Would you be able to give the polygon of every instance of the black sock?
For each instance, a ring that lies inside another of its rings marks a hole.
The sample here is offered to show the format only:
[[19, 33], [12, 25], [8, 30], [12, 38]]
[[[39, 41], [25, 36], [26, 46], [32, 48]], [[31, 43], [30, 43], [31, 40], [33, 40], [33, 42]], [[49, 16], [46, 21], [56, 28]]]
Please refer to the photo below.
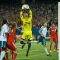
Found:
[[24, 48], [25, 44], [24, 42], [22, 45], [22, 50]]
[[23, 45], [22, 46], [21, 48], [23, 49], [25, 45], [25, 42], [23, 41], [19, 42]]
[[29, 52], [29, 51], [31, 47], [31, 43], [32, 42], [28, 41], [28, 49], [26, 55], [27, 57]]
[[20, 44], [24, 44], [24, 41], [20, 41]]

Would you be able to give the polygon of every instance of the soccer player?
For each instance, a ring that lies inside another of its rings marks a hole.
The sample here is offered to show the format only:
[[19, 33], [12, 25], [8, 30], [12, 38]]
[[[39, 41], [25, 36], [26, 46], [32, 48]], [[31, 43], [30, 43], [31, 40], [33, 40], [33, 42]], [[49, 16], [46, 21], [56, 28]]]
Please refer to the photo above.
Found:
[[7, 39], [7, 46], [10, 50], [12, 55], [12, 60], [16, 60], [17, 53], [16, 52], [16, 46], [14, 41], [16, 30], [16, 24], [17, 23], [13, 22], [11, 28], [11, 30]]
[[28, 49], [26, 55], [27, 57], [31, 46], [32, 34], [32, 12], [28, 5], [26, 4], [25, 3], [22, 7], [22, 10], [20, 12], [20, 17], [23, 24], [22, 23], [23, 27], [22, 39], [21, 43], [22, 45], [22, 49], [24, 47], [25, 43], [24, 41], [27, 41], [28, 45]]
[[4, 60], [3, 59], [5, 56], [5, 52], [6, 54], [5, 50], [6, 52], [7, 42], [7, 37], [9, 33], [9, 28], [7, 22], [7, 20], [3, 18], [3, 23], [1, 27], [0, 38], [0, 51], [1, 49], [0, 56], [0, 60]]
[[49, 35], [50, 33], [50, 53], [52, 48], [52, 43], [55, 42], [54, 49], [55, 50], [57, 50], [58, 39], [57, 32], [57, 28], [54, 23], [53, 23], [51, 27], [50, 28], [49, 33], [50, 31]]
[[41, 42], [44, 48], [45, 52], [47, 56], [51, 56], [49, 52], [48, 51], [47, 47], [46, 46], [46, 40], [47, 28], [47, 23], [43, 23], [45, 24], [40, 28], [39, 32], [41, 37], [40, 38], [39, 42]]

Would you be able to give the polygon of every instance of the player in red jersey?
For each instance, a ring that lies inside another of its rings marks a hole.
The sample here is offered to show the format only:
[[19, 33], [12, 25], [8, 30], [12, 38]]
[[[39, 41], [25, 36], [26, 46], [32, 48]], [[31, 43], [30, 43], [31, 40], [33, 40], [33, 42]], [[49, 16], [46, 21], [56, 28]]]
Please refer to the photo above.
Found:
[[51, 25], [49, 32], [50, 30], [50, 53], [51, 51], [53, 41], [54, 43], [55, 41], [54, 50], [57, 50], [58, 40], [57, 29], [57, 28], [53, 22], [52, 27]]
[[12, 60], [15, 60], [17, 55], [16, 50], [16, 46], [14, 41], [16, 30], [16, 24], [14, 23], [12, 23], [11, 30], [7, 40], [7, 44], [9, 49], [10, 49], [12, 56]]

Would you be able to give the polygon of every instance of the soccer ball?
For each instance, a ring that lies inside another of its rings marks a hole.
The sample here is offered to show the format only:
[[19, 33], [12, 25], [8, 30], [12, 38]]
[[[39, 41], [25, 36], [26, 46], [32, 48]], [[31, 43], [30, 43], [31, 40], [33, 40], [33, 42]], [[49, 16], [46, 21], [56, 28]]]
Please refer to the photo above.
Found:
[[28, 4], [24, 4], [23, 6], [22, 4], [22, 9], [29, 9], [29, 5]]

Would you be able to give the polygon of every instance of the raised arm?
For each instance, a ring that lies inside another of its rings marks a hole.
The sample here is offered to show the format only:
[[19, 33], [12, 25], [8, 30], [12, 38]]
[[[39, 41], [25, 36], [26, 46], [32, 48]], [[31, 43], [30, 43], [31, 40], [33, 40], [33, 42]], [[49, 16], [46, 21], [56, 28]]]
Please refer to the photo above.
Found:
[[23, 13], [24, 12], [20, 11], [20, 15], [21, 21], [23, 18]]
[[30, 9], [29, 13], [29, 15], [30, 13], [29, 18], [32, 19], [32, 11]]

